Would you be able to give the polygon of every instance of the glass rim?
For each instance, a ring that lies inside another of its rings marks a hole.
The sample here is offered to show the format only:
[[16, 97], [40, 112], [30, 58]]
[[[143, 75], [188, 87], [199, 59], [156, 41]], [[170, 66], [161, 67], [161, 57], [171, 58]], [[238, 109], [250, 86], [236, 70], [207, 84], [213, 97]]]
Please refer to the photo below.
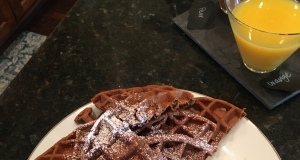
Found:
[[[284, 33], [270, 32], [255, 28], [250, 26], [246, 24], [240, 20], [232, 13], [230, 8], [229, 8], [227, 4], [228, 4], [227, 2], [231, 0], [225, 0], [225, 7], [227, 11], [227, 15], [228, 14], [234, 18], [238, 23], [248, 28], [264, 33], [268, 34], [279, 35], [283, 36], [292, 35], [290, 36], [295, 35], [293, 36], [298, 35], [300, 35], [300, 32], [290, 33]], [[291, 0], [297, 2], [299, 1], [296, 0]]]

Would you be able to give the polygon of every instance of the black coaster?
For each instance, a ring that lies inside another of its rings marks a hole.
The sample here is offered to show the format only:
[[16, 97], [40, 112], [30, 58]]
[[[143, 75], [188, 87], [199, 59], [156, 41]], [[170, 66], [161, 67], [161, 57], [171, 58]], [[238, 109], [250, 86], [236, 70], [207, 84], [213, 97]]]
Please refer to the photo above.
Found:
[[[263, 83], [267, 83], [266, 79], [271, 77], [270, 84], [278, 84], [276, 82], [286, 75], [290, 75], [297, 78], [300, 74], [300, 48], [283, 64], [274, 72], [266, 74], [260, 74], [254, 73], [248, 70], [243, 64], [236, 44], [234, 38], [229, 22], [228, 17], [219, 7], [216, 2], [216, 14], [214, 18], [213, 27], [209, 29], [197, 29], [191, 30], [187, 29], [188, 19], [189, 15], [189, 11], [186, 12], [174, 18], [173, 17], [173, 22], [179, 27], [194, 41], [204, 50], [216, 61], [230, 74], [250, 92], [266, 106], [267, 108], [272, 109], [296, 95], [300, 92], [299, 85], [300, 81], [294, 81], [298, 87], [286, 90], [274, 87], [267, 88]], [[275, 76], [270, 74], [277, 74], [278, 78]]]

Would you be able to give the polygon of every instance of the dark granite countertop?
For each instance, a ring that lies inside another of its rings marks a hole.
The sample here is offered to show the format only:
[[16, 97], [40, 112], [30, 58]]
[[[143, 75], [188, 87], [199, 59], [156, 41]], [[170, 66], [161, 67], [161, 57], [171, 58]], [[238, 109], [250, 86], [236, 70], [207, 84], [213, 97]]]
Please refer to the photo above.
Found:
[[0, 159], [26, 159], [38, 143], [51, 128], [66, 116], [79, 107], [89, 102], [91, 97], [101, 91], [119, 88], [142, 86], [150, 84], [164, 84], [205, 94], [217, 98], [223, 99], [238, 106], [246, 109], [248, 118], [262, 131], [275, 147], [282, 159], [300, 159], [300, 120], [298, 116], [300, 112], [300, 99], [299, 95], [270, 111], [232, 77], [216, 62], [187, 36], [172, 22], [172, 18], [188, 10], [193, 1], [185, 0], [179, 1], [163, 0], [141, 1], [143, 0], [123, 1], [109, 0], [111, 1], [79, 0], [54, 31], [3, 93], [0, 97]]

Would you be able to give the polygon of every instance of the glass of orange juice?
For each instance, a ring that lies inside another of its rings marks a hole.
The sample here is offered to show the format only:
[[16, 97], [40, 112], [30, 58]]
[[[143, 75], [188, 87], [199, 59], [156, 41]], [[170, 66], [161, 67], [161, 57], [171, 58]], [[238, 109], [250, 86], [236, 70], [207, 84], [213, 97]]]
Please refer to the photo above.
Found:
[[300, 3], [295, 0], [225, 0], [226, 8], [229, 19], [234, 36], [244, 64], [249, 70], [258, 73], [267, 73], [276, 69], [300, 47]]

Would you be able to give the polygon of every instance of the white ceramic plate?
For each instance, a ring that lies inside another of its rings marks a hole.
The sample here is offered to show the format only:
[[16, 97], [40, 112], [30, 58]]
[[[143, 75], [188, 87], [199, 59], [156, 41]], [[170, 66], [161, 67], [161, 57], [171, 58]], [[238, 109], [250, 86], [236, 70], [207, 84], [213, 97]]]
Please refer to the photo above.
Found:
[[[272, 145], [259, 129], [249, 120], [243, 117], [232, 129], [229, 133], [219, 144], [219, 149], [212, 157], [208, 157], [207, 160], [281, 160], [278, 154]], [[100, 114], [101, 111], [95, 107], [92, 103], [88, 103], [87, 105], [83, 106], [69, 115], [60, 122], [52, 129], [45, 136], [39, 143], [30, 155], [29, 160], [32, 160], [44, 152], [49, 148], [56, 142], [70, 133], [79, 126], [74, 122], [74, 118], [85, 108], [88, 107], [92, 107], [94, 112], [98, 112], [95, 114]], [[192, 92], [196, 98], [204, 95]]]

